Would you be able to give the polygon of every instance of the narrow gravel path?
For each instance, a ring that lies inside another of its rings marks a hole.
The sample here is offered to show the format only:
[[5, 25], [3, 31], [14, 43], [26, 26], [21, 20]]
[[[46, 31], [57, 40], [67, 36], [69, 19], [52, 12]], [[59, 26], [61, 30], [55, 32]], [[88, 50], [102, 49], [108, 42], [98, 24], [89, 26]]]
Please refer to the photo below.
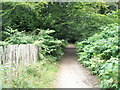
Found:
[[89, 88], [98, 87], [97, 82], [98, 84], [98, 81], [96, 77], [91, 74], [90, 73], [85, 67], [78, 63], [76, 54], [74, 45], [68, 45], [68, 47], [64, 49], [65, 53], [63, 57], [61, 59], [59, 63], [60, 63], [60, 65], [57, 78], [55, 87], [58, 88]]

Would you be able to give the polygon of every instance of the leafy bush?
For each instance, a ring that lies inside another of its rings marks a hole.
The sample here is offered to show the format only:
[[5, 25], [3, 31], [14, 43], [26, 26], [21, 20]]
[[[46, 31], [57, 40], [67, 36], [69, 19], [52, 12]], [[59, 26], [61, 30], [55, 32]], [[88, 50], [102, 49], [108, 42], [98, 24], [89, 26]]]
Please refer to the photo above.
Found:
[[27, 36], [24, 31], [20, 32], [16, 29], [14, 30], [10, 27], [8, 27], [8, 29], [7, 27], [5, 31], [3, 31], [2, 35], [4, 39], [4, 41], [8, 43], [9, 44], [24, 44], [31, 43], [29, 44], [33, 43], [33, 39], [32, 36]]
[[42, 30], [38, 29], [37, 31], [39, 31], [39, 33], [37, 37], [35, 35], [34, 37], [36, 41], [33, 43], [40, 46], [42, 50], [40, 50], [40, 54], [41, 53], [44, 55], [51, 55], [57, 58], [56, 59], [56, 60], [61, 58], [60, 57], [62, 54], [63, 56], [62, 47], [63, 47], [67, 44], [63, 44], [65, 43], [64, 40], [60, 40], [56, 39], [49, 35], [50, 34], [56, 31], [52, 30]]
[[102, 27], [102, 32], [96, 34], [91, 37], [90, 36], [87, 40], [80, 42], [76, 43], [77, 49], [78, 54], [77, 52], [79, 58], [78, 60], [86, 66], [91, 70], [92, 70], [93, 74], [97, 74], [99, 77], [101, 81], [100, 83], [101, 87], [106, 88], [117, 88], [118, 83], [117, 79], [118, 75], [118, 59], [120, 56], [120, 54], [118, 54], [118, 31], [117, 26], [116, 24], [112, 24], [106, 27]]
[[36, 29], [37, 25], [38, 25], [37, 22], [38, 24], [37, 20], [38, 21], [36, 17], [36, 13], [34, 9], [34, 5], [33, 7], [32, 3], [26, 3], [20, 2], [22, 3], [16, 2], [3, 2], [2, 5], [2, 11], [3, 9], [2, 13], [3, 11], [2, 17], [3, 21], [2, 19], [3, 30], [4, 29], [8, 26], [10, 26], [14, 29], [18, 29], [18, 31], [24, 31], [22, 30], [29, 31]]
[[14, 31], [11, 27], [7, 27], [5, 31], [3, 31], [3, 36], [5, 36], [5, 40], [0, 42], [0, 45], [16, 44], [33, 44], [37, 45], [41, 48], [40, 53], [40, 58], [42, 58], [43, 56], [43, 58], [47, 56], [45, 55], [51, 55], [55, 57], [57, 61], [59, 59], [62, 54], [63, 56], [62, 47], [64, 47], [66, 45], [64, 40], [60, 40], [56, 39], [49, 34], [51, 34], [55, 32], [54, 30], [47, 30], [37, 29], [30, 33], [29, 35], [24, 32], [25, 31], [19, 32], [16, 28]]
[[0, 41], [0, 46], [4, 45], [8, 45], [8, 43], [4, 41]]

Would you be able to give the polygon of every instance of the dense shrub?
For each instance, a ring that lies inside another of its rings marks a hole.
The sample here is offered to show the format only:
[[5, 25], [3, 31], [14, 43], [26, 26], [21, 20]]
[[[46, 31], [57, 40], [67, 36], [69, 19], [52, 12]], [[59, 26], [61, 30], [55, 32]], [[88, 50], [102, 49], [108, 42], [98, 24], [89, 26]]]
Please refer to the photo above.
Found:
[[106, 88], [117, 88], [118, 83], [117, 79], [118, 81], [118, 62], [120, 55], [118, 52], [118, 31], [117, 27], [118, 28], [116, 24], [114, 24], [104, 27], [101, 28], [103, 31], [94, 35], [90, 37], [86, 40], [81, 42], [76, 43], [77, 49], [78, 54], [77, 52], [79, 58], [78, 60], [86, 66], [91, 70], [92, 70], [93, 74], [97, 74], [99, 77], [101, 81], [100, 83], [101, 87]]
[[3, 29], [4, 31], [6, 27], [9, 26], [13, 28], [14, 29], [18, 29], [18, 31], [23, 31], [23, 30], [27, 31], [31, 31], [35, 29], [36, 29], [37, 25], [38, 26], [37, 22], [38, 24], [37, 20], [38, 21], [36, 17], [36, 13], [35, 12], [34, 7], [31, 3], [27, 3], [11, 2], [6, 2], [2, 3], [2, 23]]
[[64, 47], [66, 45], [64, 41], [65, 40], [60, 40], [56, 39], [49, 34], [51, 34], [55, 32], [54, 30], [46, 30], [38, 29], [34, 30], [35, 31], [28, 34], [27, 32], [27, 35], [24, 31], [20, 32], [16, 29], [14, 31], [11, 27], [7, 27], [5, 31], [4, 30], [2, 35], [6, 37], [4, 40], [5, 41], [0, 41], [0, 45], [4, 45], [15, 44], [33, 44], [37, 45], [41, 48], [40, 53], [40, 58], [42, 58], [43, 56], [43, 58], [47, 56], [45, 55], [49, 55], [54, 56], [54, 59], [55, 57], [57, 61], [59, 59], [62, 54], [63, 56], [62, 47]]
[[6, 30], [2, 32], [2, 37], [4, 38], [4, 42], [8, 43], [9, 44], [32, 44], [34, 41], [32, 37], [33, 36], [30, 36], [26, 35], [24, 31], [20, 32], [16, 29], [14, 31], [11, 27], [7, 27], [9, 28], [6, 28]]
[[60, 40], [56, 39], [49, 35], [50, 34], [56, 32], [53, 30], [43, 30], [37, 29], [37, 31], [35, 32], [33, 33], [37, 33], [36, 32], [39, 31], [39, 34], [37, 36], [33, 36], [35, 40], [34, 44], [39, 45], [40, 46], [42, 50], [40, 50], [40, 54], [41, 52], [43, 56], [40, 55], [41, 58], [45, 56], [46, 55], [51, 55], [57, 58], [55, 59], [58, 60], [59, 59], [62, 54], [63, 56], [62, 47], [66, 46], [65, 42], [63, 41], [65, 40]]

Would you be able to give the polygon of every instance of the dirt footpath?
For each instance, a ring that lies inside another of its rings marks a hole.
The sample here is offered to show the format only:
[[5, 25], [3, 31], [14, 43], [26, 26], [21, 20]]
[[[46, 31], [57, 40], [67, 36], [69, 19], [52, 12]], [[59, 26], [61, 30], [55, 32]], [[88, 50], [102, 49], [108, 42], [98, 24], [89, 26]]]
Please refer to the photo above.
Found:
[[55, 87], [58, 88], [91, 88], [98, 87], [97, 82], [98, 84], [98, 81], [96, 77], [91, 74], [90, 73], [85, 67], [78, 63], [77, 59], [77, 55], [76, 54], [74, 45], [69, 45], [66, 49], [65, 47], [65, 51], [64, 49], [65, 53], [63, 57], [62, 57], [60, 61], [60, 65], [57, 78]]

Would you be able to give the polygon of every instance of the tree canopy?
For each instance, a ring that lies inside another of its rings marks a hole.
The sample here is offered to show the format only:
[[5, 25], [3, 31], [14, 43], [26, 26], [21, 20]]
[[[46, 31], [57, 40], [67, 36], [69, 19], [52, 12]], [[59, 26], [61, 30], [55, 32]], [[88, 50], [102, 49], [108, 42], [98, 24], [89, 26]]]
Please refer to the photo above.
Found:
[[[54, 30], [57, 32], [53, 33], [53, 35], [55, 38], [68, 40], [68, 41], [72, 42], [79, 41], [83, 40], [94, 34], [95, 32], [99, 32], [100, 31], [99, 27], [102, 26], [113, 23], [117, 22], [117, 12], [118, 14], [117, 8], [117, 4], [115, 3], [96, 2], [91, 2], [93, 3], [87, 2], [6, 2], [2, 3], [2, 10], [3, 26], [3, 30], [9, 26], [14, 29], [18, 29], [18, 31], [25, 31], [30, 33], [38, 28], [46, 30], [47, 29]], [[3, 40], [5, 38], [4, 36]]]

